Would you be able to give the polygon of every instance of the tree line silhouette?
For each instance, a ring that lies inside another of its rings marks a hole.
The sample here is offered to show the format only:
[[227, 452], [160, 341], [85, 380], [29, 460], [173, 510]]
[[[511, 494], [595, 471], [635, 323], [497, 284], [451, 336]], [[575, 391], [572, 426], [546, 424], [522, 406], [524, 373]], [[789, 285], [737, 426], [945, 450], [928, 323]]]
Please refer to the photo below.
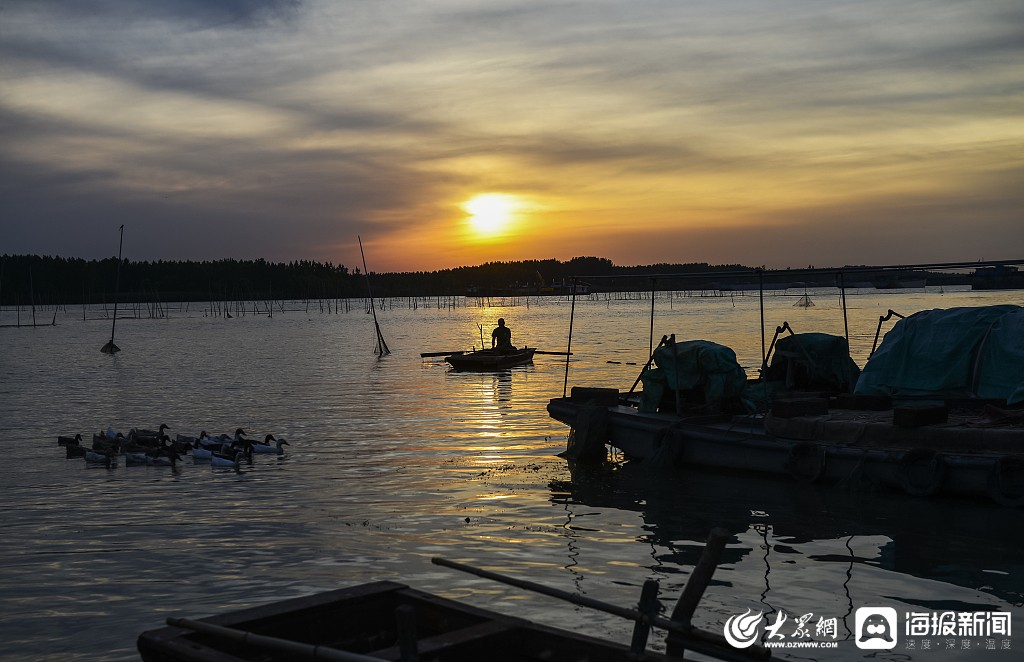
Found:
[[[226, 259], [211, 261], [134, 261], [126, 259], [121, 262], [119, 302], [147, 302], [334, 299], [366, 297], [366, 282], [358, 267], [352, 270], [344, 265], [306, 260], [284, 262]], [[642, 275], [676, 272], [713, 272], [745, 269], [740, 265], [666, 264], [627, 267], [615, 265], [607, 258], [577, 257], [564, 262], [556, 259], [497, 262], [432, 271], [371, 273], [374, 297], [450, 296], [478, 292], [518, 291], [527, 294], [550, 290], [552, 284], [568, 284], [575, 278]], [[114, 302], [118, 261], [115, 256], [101, 260], [29, 255], [3, 255], [0, 259], [0, 305], [102, 304]], [[649, 289], [650, 285], [642, 279], [601, 281], [590, 285], [594, 291]]]

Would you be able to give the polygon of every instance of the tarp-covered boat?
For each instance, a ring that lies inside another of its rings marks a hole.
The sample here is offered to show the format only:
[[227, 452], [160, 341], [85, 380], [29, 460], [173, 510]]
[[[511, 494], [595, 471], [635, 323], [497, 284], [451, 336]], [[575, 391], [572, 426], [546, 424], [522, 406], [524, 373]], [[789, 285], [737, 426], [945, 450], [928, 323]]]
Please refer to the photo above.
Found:
[[654, 353], [655, 368], [641, 375], [646, 387], [640, 397], [620, 398], [615, 389], [573, 389], [569, 396], [550, 400], [549, 415], [573, 427], [568, 454], [583, 457], [600, 456], [605, 443], [621, 450], [627, 457], [664, 465], [681, 464], [779, 475], [803, 481], [892, 487], [919, 496], [938, 494], [990, 498], [1003, 505], [1024, 508], [1024, 408], [1019, 406], [1024, 400], [1024, 309], [1015, 305], [923, 311], [897, 322], [860, 374], [845, 350], [845, 339], [811, 334], [787, 338], [759, 381], [743, 383], [743, 372], [728, 349], [713, 343], [669, 343]]

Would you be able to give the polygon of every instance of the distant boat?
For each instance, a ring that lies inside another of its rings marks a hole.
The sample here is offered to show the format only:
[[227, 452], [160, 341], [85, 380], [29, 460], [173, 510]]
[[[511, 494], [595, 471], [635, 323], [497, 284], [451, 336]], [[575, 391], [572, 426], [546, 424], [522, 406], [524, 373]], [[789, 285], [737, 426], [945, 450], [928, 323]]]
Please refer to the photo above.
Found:
[[1019, 271], [1017, 267], [1013, 266], [997, 265], [997, 266], [977, 268], [968, 278], [972, 290], [1022, 289], [1024, 289], [1024, 272]]

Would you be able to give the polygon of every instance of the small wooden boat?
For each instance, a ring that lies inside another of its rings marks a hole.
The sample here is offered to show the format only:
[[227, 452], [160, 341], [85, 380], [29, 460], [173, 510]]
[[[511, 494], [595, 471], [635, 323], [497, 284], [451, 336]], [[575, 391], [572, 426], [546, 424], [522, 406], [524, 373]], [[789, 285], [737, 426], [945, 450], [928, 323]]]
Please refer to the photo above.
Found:
[[486, 349], [446, 356], [444, 360], [456, 370], [465, 371], [483, 371], [500, 370], [532, 363], [536, 348], [523, 347], [523, 348], [505, 350], [499, 349]]
[[[717, 565], [729, 534], [715, 529], [669, 619], [658, 615], [657, 581], [646, 582], [638, 608], [621, 608], [583, 596], [439, 559], [435, 563], [635, 620], [632, 641], [627, 645], [572, 632], [460, 603], [394, 582], [381, 581], [288, 600], [201, 619], [167, 618], [168, 627], [142, 632], [136, 643], [143, 662], [275, 662], [298, 659], [341, 660], [351, 662], [442, 660], [447, 662], [568, 660], [596, 662], [684, 659], [684, 652], [691, 650], [716, 659], [743, 662], [769, 659], [770, 651], [757, 645], [744, 649], [733, 648], [722, 635], [693, 627], [690, 621]], [[668, 630], [667, 654], [645, 650], [651, 626]]]

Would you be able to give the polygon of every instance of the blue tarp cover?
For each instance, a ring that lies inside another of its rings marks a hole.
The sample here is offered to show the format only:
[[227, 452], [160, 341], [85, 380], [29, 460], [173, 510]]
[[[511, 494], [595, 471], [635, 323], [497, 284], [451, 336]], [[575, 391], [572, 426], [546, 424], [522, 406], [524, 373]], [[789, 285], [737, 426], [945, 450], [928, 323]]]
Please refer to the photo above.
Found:
[[899, 321], [887, 334], [864, 368], [856, 385], [855, 393], [912, 397], [1006, 399], [1010, 405], [1024, 400], [1024, 308], [1012, 305], [923, 310]]

